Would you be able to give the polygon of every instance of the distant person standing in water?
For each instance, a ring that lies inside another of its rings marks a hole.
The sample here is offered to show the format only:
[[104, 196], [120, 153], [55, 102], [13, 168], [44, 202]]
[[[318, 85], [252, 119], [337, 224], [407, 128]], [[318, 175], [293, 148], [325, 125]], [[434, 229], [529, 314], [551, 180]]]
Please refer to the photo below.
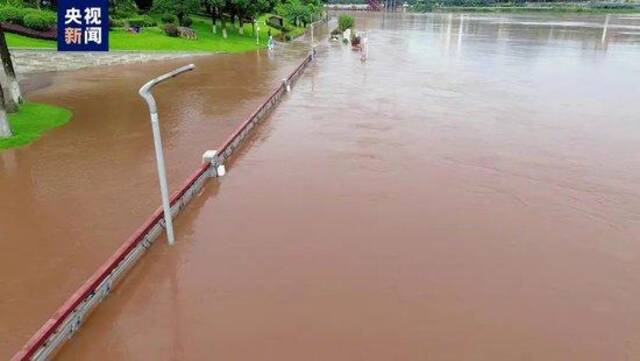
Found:
[[269, 29], [268, 34], [268, 39], [267, 46], [269, 50], [273, 50], [274, 46], [274, 41], [272, 36], [271, 29]]
[[364, 34], [361, 39], [360, 49], [361, 51], [361, 61], [366, 61], [368, 56], [368, 35], [366, 34]]

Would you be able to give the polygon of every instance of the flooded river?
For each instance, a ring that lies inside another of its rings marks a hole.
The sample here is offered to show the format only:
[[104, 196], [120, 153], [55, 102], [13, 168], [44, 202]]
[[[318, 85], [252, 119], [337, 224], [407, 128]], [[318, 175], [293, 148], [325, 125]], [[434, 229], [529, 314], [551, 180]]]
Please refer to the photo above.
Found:
[[[195, 360], [631, 360], [640, 358], [640, 176], [638, 83], [640, 79], [640, 17], [612, 16], [605, 34], [603, 16], [433, 14], [429, 15], [358, 15], [356, 25], [369, 31], [370, 57], [364, 64], [357, 53], [337, 43], [321, 42], [317, 63], [308, 69], [293, 91], [231, 163], [224, 178], [211, 182], [176, 222], [177, 246], [173, 248], [159, 241], [60, 353], [60, 359]], [[158, 204], [151, 142], [144, 108], [132, 91], [149, 75], [171, 68], [175, 63], [50, 75], [50, 86], [33, 92], [34, 99], [72, 106], [78, 119], [25, 149], [1, 154], [0, 188], [9, 193], [1, 209], [2, 291], [0, 340], [15, 350]], [[196, 86], [175, 94], [168, 85], [158, 92], [167, 105], [164, 115], [169, 170], [174, 186], [196, 166], [203, 148], [215, 145], [293, 66], [301, 55], [291, 50], [277, 60], [256, 53], [196, 60], [202, 72], [174, 81], [175, 88], [195, 82]]]
[[137, 93], [140, 86], [154, 77], [190, 62], [196, 63], [197, 71], [163, 84], [154, 91], [158, 102], [170, 187], [175, 190], [200, 164], [203, 152], [220, 144], [239, 123], [245, 119], [297, 64], [307, 51], [305, 44], [293, 44], [271, 56], [263, 52], [234, 55], [203, 56], [167, 62], [117, 66], [78, 71], [30, 75], [22, 81], [28, 100], [64, 106], [73, 110], [73, 118], [67, 125], [53, 130], [28, 147], [0, 152], [0, 188], [4, 197], [0, 209], [0, 327], [0, 359], [8, 359], [86, 279], [147, 219], [160, 203], [148, 109]]

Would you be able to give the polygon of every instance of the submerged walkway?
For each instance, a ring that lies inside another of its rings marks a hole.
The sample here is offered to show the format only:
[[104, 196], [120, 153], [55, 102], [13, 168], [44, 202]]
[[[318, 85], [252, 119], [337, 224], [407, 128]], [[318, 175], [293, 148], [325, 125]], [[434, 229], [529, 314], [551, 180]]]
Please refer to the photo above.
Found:
[[82, 52], [64, 53], [53, 50], [40, 49], [34, 50], [13, 49], [11, 52], [14, 60], [14, 65], [18, 74], [26, 74], [44, 72], [75, 70], [91, 67], [100, 66], [106, 66], [122, 64], [143, 63], [151, 61], [162, 61], [208, 55], [210, 54], [197, 53], [193, 54], [188, 53], [168, 52], [138, 52], [112, 51], [107, 53], [87, 52]]
[[294, 43], [271, 57], [264, 51], [241, 54], [206, 56], [149, 63], [108, 66], [69, 72], [50, 72], [28, 76], [24, 83], [28, 100], [65, 106], [74, 112], [70, 124], [50, 131], [30, 146], [0, 152], [0, 188], [4, 193], [0, 208], [0, 287], [0, 359], [9, 359], [62, 304], [124, 241], [160, 204], [148, 109], [137, 93], [139, 87], [150, 79], [186, 63], [196, 63], [196, 71], [160, 87], [155, 92], [159, 107], [170, 189], [174, 189], [200, 164], [202, 153], [210, 147], [220, 144], [228, 135], [281, 81], [309, 51], [306, 45]]
[[605, 57], [597, 47], [584, 48], [601, 40], [596, 32], [510, 24], [498, 27], [490, 21], [445, 17], [369, 18], [371, 55], [364, 65], [357, 54], [337, 43], [321, 49], [317, 63], [298, 83], [293, 93], [261, 128], [218, 184], [212, 183], [177, 222], [177, 245], [171, 248], [158, 243], [60, 354], [60, 359], [126, 360], [525, 360], [616, 360], [640, 358], [640, 244], [640, 167], [636, 93], [640, 46], [623, 42], [610, 44]]

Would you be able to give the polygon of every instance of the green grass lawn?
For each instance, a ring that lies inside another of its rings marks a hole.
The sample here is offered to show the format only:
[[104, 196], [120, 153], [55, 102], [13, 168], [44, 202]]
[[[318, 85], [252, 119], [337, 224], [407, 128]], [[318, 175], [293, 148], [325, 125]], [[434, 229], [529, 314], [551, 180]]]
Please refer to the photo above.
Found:
[[56, 48], [57, 46], [55, 41], [38, 39], [32, 38], [11, 33], [5, 32], [6, 37], [9, 47], [16, 48]]
[[7, 138], [0, 138], [0, 149], [6, 149], [18, 147], [26, 145], [38, 139], [45, 131], [62, 125], [66, 123], [70, 120], [72, 113], [67, 109], [55, 106], [37, 103], [25, 103], [20, 108], [19, 112], [9, 115], [9, 121], [14, 136]]
[[[244, 34], [239, 34], [238, 30], [228, 25], [228, 38], [224, 39], [219, 25], [216, 34], [212, 33], [211, 20], [200, 16], [192, 16], [193, 22], [192, 28], [197, 32], [198, 40], [191, 40], [180, 38], [173, 38], [165, 35], [160, 27], [144, 28], [140, 34], [132, 34], [121, 28], [110, 31], [109, 46], [111, 50], [134, 50], [204, 52], [218, 52], [237, 53], [266, 47], [269, 28], [266, 24], [267, 16], [263, 16], [258, 19], [259, 30], [259, 43], [256, 43], [256, 37], [253, 32], [251, 24], [244, 24]], [[10, 47], [15, 48], [56, 48], [56, 41], [34, 39], [14, 34], [7, 34], [7, 40]], [[295, 37], [304, 33], [305, 28], [297, 28], [290, 33]], [[271, 29], [274, 37], [280, 33], [277, 29]]]

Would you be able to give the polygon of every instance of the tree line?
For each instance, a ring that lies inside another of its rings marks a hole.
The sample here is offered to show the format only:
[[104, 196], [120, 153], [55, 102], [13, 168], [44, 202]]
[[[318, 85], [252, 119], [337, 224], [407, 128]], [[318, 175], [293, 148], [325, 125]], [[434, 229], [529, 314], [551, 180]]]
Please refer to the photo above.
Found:
[[274, 12], [286, 18], [292, 23], [300, 21], [305, 24], [312, 21], [315, 15], [319, 13], [323, 7], [325, 1], [319, 0], [152, 0], [136, 0], [137, 7], [142, 10], [147, 9], [152, 12], [175, 14], [182, 25], [184, 19], [190, 15], [205, 12], [211, 20], [213, 32], [217, 32], [217, 24], [220, 22], [224, 37], [226, 37], [227, 22], [239, 22], [239, 31], [242, 32], [243, 25], [248, 22], [253, 24], [259, 15]]

